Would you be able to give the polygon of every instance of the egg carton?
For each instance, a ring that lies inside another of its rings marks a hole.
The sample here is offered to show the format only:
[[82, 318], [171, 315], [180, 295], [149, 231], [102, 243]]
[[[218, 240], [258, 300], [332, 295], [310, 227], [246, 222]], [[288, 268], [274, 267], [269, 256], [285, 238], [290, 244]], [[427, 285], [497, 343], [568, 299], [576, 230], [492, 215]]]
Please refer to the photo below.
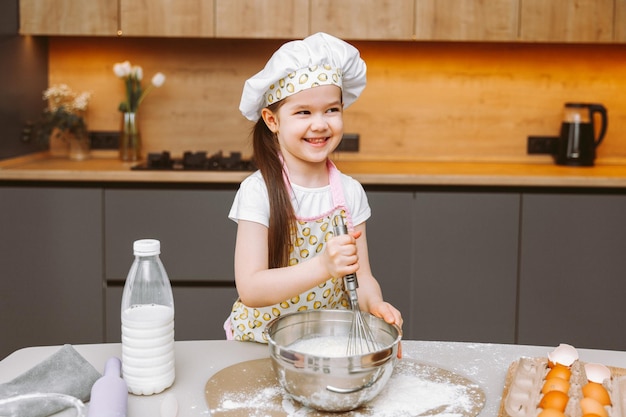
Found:
[[[538, 407], [543, 395], [541, 391], [545, 381], [545, 377], [549, 370], [547, 358], [522, 358], [511, 364], [508, 371], [500, 409], [500, 417], [535, 417], [543, 410]], [[604, 407], [610, 417], [626, 417], [626, 369], [610, 367], [611, 377], [602, 384], [608, 391], [612, 405]], [[569, 400], [564, 412], [567, 417], [582, 417], [582, 410], [579, 402], [583, 398], [582, 387], [588, 382], [583, 362], [576, 360], [571, 367], [570, 387], [568, 392]]]

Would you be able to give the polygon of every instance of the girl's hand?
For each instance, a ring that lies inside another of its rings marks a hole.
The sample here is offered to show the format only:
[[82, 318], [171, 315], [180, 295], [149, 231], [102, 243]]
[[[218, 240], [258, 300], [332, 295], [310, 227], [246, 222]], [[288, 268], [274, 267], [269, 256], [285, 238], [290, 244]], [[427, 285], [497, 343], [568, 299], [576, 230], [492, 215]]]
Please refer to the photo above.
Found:
[[[370, 313], [382, 319], [386, 322], [390, 324], [395, 324], [402, 328], [403, 320], [400, 311], [388, 303], [383, 301], [372, 305]], [[402, 347], [401, 342], [398, 347], [398, 351], [397, 355], [398, 359], [402, 358]]]
[[361, 236], [361, 232], [356, 231], [349, 234], [336, 236], [328, 240], [326, 249], [320, 257], [323, 265], [330, 277], [340, 278], [347, 275], [354, 273], [359, 269], [356, 239]]
[[371, 306], [370, 313], [377, 317], [382, 318], [386, 322], [390, 324], [395, 324], [402, 328], [403, 320], [400, 311], [387, 302], [382, 301]]

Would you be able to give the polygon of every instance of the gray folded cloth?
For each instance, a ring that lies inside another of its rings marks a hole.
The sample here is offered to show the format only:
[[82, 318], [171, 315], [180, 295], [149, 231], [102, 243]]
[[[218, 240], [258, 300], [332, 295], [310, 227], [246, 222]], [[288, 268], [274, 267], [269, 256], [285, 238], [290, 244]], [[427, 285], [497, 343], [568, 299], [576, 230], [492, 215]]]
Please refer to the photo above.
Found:
[[[89, 400], [91, 389], [96, 380], [101, 376], [98, 371], [77, 352], [70, 344], [64, 346], [52, 355], [35, 366], [7, 383], [0, 384], [0, 400], [18, 395], [34, 393], [58, 393], [73, 396], [84, 402]], [[17, 413], [13, 408], [5, 410], [0, 406], [0, 416], [9, 415], [18, 415], [22, 417], [39, 417], [48, 416], [60, 411], [67, 406], [61, 406], [45, 401], [37, 403], [30, 402], [24, 404]]]

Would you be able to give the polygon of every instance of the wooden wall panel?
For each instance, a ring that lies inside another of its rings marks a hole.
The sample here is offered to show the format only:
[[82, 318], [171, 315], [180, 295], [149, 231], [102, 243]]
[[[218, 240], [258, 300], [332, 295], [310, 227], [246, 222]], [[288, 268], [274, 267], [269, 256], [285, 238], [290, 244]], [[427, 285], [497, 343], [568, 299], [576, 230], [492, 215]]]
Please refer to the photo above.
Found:
[[433, 40], [449, 40], [458, 39], [480, 41], [512, 41], [517, 39], [518, 23], [519, 0], [416, 0], [415, 4], [416, 8], [416, 39]]
[[47, 34], [58, 34], [69, 35], [76, 34], [104, 36], [113, 36], [117, 33], [118, 25], [118, 5], [116, 1], [55, 0], [19, 0], [20, 12], [20, 32], [34, 35]]
[[216, 38], [240, 38], [244, 36], [252, 38], [303, 38], [309, 34], [309, 0], [295, 0], [291, 1], [277, 0], [267, 0], [260, 2], [256, 0], [216, 0]]
[[[361, 134], [361, 151], [356, 154], [341, 154], [343, 160], [447, 160], [541, 162], [550, 161], [550, 157], [526, 155], [527, 135], [558, 135], [563, 104], [568, 101], [602, 102], [609, 110], [609, 130], [598, 152], [599, 161], [626, 160], [626, 50], [620, 45], [576, 45], [388, 42], [354, 42], [368, 65], [368, 85], [360, 99], [345, 112], [345, 130]], [[249, 132], [252, 126], [237, 110], [244, 81], [262, 68], [269, 57], [282, 42], [274, 40], [130, 39], [65, 38], [50, 38], [49, 83], [66, 83], [77, 90], [91, 90], [94, 94], [88, 118], [92, 130], [114, 130], [119, 128], [120, 116], [117, 107], [123, 95], [123, 84], [112, 72], [113, 64], [127, 59], [142, 66], [147, 80], [158, 70], [168, 75], [165, 85], [151, 93], [140, 109], [141, 126], [146, 150], [155, 151], [166, 149], [181, 153], [186, 150], [240, 150], [250, 154]]]
[[626, 0], [615, 0], [615, 4], [614, 29], [614, 40], [617, 42], [626, 42], [626, 25], [623, 23], [626, 22]]
[[124, 36], [157, 36], [180, 37], [214, 37], [214, 0], [181, 0], [166, 2], [159, 2], [140, 0], [120, 0], [121, 28]]
[[[554, 0], [546, 2], [545, 0], [522, 0], [520, 11], [520, 39], [527, 41], [543, 41], [592, 42], [613, 42], [614, 7], [614, 0]], [[615, 22], [619, 25], [623, 25], [623, 22]]]
[[413, 38], [414, 30], [414, 15], [415, 5], [413, 0], [316, 0], [312, 2], [311, 13], [311, 34], [320, 31], [329, 33], [340, 38], [353, 39], [366, 39], [370, 40], [383, 39], [409, 40]]
[[598, 154], [602, 157], [626, 157], [626, 97], [619, 92], [626, 86], [626, 51], [623, 47], [594, 45], [479, 44], [457, 43], [378, 44], [372, 43], [361, 47], [362, 54], [368, 63], [368, 86], [359, 101], [346, 112], [347, 125], [360, 127], [363, 139], [362, 152], [369, 155], [386, 155], [416, 159], [458, 160], [537, 161], [542, 157], [526, 155], [526, 139], [528, 135], [558, 135], [564, 103], [568, 101], [601, 102], [609, 109], [609, 130]]

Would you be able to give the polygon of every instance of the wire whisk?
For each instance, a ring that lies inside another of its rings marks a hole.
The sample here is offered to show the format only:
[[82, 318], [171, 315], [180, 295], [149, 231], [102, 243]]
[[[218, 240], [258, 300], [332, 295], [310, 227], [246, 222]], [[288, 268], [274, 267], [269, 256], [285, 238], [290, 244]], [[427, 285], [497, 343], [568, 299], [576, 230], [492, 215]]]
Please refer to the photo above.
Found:
[[[378, 348], [376, 341], [364, 315], [359, 306], [357, 290], [358, 286], [358, 280], [355, 272], [343, 277], [344, 290], [348, 293], [351, 310], [353, 313], [353, 317], [348, 337], [348, 342], [346, 352], [348, 356], [353, 356], [360, 355], [376, 351]], [[349, 233], [342, 216], [335, 216], [334, 232], [335, 236], [343, 235]]]

